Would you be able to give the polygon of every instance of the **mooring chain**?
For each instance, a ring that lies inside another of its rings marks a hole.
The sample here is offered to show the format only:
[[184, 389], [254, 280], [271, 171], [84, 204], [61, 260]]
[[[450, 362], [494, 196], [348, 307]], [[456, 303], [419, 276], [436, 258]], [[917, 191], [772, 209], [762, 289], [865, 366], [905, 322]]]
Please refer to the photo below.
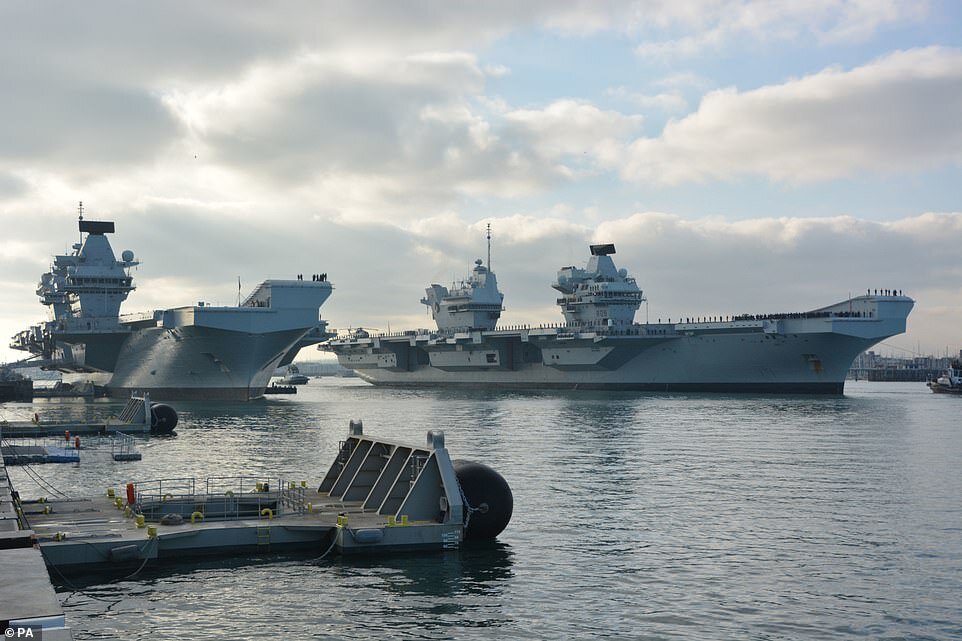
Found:
[[465, 511], [466, 514], [464, 522], [464, 530], [467, 531], [471, 516], [475, 512], [487, 513], [489, 509], [488, 503], [482, 503], [480, 506], [476, 507], [471, 506], [459, 482], [458, 486], [460, 494]]

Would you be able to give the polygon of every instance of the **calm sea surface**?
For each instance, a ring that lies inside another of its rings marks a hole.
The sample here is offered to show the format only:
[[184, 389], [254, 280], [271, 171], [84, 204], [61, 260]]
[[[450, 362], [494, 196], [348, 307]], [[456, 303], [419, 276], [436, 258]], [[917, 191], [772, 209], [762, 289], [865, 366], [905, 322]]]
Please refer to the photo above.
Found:
[[[314, 379], [296, 395], [247, 404], [175, 404], [181, 417], [176, 437], [139, 439], [142, 462], [114, 464], [104, 452], [88, 451], [81, 465], [36, 466], [51, 484], [74, 495], [94, 494], [134, 479], [255, 473], [319, 482], [352, 418], [363, 418], [366, 433], [421, 444], [428, 429], [443, 428], [451, 455], [485, 462], [506, 477], [514, 492], [515, 516], [496, 544], [445, 553], [356, 560], [261, 557], [146, 567], [134, 581], [89, 576], [55, 583], [76, 639], [384, 639], [962, 639], [962, 399], [931, 394], [922, 384], [848, 382], [845, 397], [603, 393], [527, 393], [388, 390], [371, 387], [355, 379]], [[8, 420], [31, 415], [102, 418], [120, 408], [115, 402], [38, 401], [31, 405], [4, 404], [0, 412]], [[46, 496], [15, 466], [10, 473], [23, 496]]]

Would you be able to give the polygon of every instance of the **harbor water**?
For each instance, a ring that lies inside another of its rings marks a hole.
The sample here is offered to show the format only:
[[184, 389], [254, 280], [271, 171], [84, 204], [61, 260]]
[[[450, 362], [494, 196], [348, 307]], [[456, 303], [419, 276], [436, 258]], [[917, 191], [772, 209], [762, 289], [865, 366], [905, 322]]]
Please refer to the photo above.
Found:
[[[84, 451], [81, 464], [34, 466], [47, 483], [73, 496], [90, 495], [137, 480], [253, 474], [319, 483], [352, 419], [362, 418], [366, 434], [421, 444], [428, 429], [443, 429], [451, 456], [485, 462], [507, 478], [514, 493], [514, 518], [495, 543], [442, 553], [362, 559], [259, 556], [236, 560], [212, 559], [160, 565], [148, 563], [133, 580], [108, 575], [52, 576], [76, 639], [583, 639], [962, 639], [962, 398], [931, 394], [922, 383], [848, 382], [844, 397], [568, 392], [507, 392], [380, 389], [354, 379], [314, 379], [296, 394], [245, 404], [174, 403], [181, 417], [176, 436], [136, 439], [144, 460], [117, 464], [99, 450]], [[101, 419], [120, 408], [116, 401], [50, 400], [0, 406], [3, 417]], [[47, 496], [21, 468], [10, 467], [12, 480], [25, 498]]]

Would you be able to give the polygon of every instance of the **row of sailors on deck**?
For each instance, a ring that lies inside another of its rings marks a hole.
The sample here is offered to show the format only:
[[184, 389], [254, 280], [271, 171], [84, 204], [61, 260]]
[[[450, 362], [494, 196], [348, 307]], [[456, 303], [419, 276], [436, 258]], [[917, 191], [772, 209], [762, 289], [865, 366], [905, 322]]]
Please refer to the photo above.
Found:
[[[874, 295], [893, 296], [902, 296], [902, 291], [893, 289], [885, 289], [879, 290], [874, 290]], [[872, 290], [867, 290], [867, 295], [872, 295]]]
[[[320, 274], [312, 274], [312, 282], [325, 282], [327, 279], [327, 273], [322, 273]], [[297, 274], [297, 280], [304, 280], [303, 274]]]

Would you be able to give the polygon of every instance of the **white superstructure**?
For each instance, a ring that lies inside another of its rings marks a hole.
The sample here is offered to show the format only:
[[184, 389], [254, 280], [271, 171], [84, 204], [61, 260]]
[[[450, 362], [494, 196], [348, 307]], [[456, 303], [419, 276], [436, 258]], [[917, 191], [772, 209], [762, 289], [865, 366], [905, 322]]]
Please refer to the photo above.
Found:
[[420, 301], [431, 309], [432, 315], [439, 329], [446, 331], [481, 329], [486, 330], [494, 329], [502, 311], [503, 296], [498, 289], [495, 274], [485, 267], [481, 259], [477, 259], [471, 275], [450, 289], [434, 283], [426, 290], [426, 296]]
[[634, 322], [634, 316], [644, 298], [634, 279], [628, 276], [627, 270], [616, 268], [610, 255], [615, 253], [614, 244], [590, 245], [591, 256], [585, 269], [581, 269], [571, 266], [562, 268], [558, 273], [556, 282], [551, 286], [564, 295], [557, 300], [568, 326], [585, 329], [594, 328], [629, 328]]

